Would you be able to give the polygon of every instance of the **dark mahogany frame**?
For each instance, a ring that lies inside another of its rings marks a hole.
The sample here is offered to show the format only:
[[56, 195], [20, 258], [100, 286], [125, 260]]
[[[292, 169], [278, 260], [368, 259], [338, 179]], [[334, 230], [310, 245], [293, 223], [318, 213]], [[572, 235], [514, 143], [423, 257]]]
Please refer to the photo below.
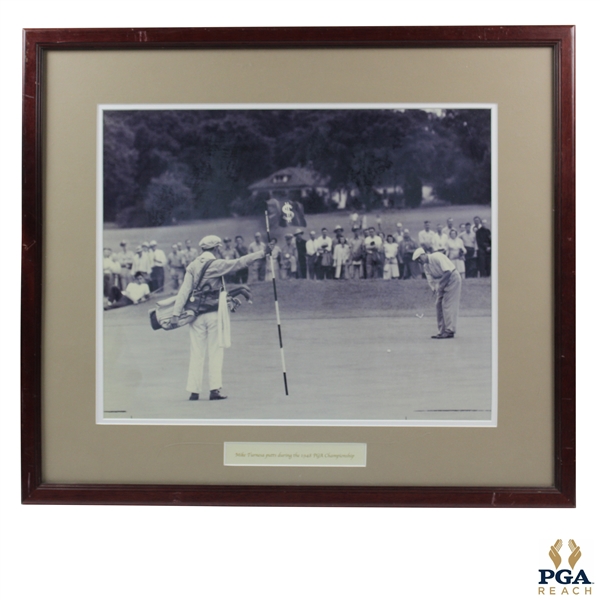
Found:
[[[23, 194], [21, 404], [22, 474], [22, 503], [30, 504], [211, 505], [336, 506], [523, 507], [575, 507], [575, 139], [574, 26], [483, 27], [360, 27], [338, 28], [95, 29], [24, 30], [23, 131]], [[554, 85], [554, 206], [554, 485], [550, 487], [428, 487], [180, 485], [47, 484], [43, 482], [41, 414], [44, 393], [41, 385], [42, 277], [43, 185], [42, 156], [44, 57], [46, 51], [127, 49], [280, 48], [330, 48], [334, 47], [363, 48], [440, 48], [545, 47], [553, 49]]]

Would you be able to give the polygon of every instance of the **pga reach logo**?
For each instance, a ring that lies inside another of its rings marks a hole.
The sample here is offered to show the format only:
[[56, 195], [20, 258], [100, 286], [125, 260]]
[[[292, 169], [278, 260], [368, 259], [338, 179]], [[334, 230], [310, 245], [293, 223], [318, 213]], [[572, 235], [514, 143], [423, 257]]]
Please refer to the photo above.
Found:
[[557, 595], [564, 596], [592, 595], [593, 584], [584, 570], [575, 568], [582, 555], [580, 548], [573, 539], [568, 541], [569, 554], [568, 559], [568, 564], [571, 568], [560, 568], [562, 562], [562, 558], [560, 553], [563, 543], [560, 538], [550, 547], [549, 556], [554, 565], [555, 570], [549, 569], [539, 569], [539, 573], [540, 577], [538, 587], [538, 595], [557, 596]]

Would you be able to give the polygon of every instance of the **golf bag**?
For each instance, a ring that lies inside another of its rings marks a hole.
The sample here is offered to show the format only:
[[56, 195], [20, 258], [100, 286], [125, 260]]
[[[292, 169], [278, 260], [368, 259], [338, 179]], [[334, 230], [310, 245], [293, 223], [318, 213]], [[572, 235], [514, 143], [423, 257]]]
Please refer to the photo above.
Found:
[[240, 285], [227, 291], [224, 286], [220, 289], [214, 290], [207, 284], [201, 284], [207, 268], [214, 261], [210, 260], [203, 266], [197, 286], [192, 292], [176, 324], [172, 324], [171, 320], [177, 296], [158, 301], [155, 308], [149, 311], [150, 324], [153, 330], [170, 330], [178, 328], [193, 322], [200, 314], [218, 311], [220, 293], [225, 293], [227, 297], [227, 303], [230, 311], [234, 312], [242, 303], [237, 296], [242, 296], [251, 303], [251, 293], [249, 287], [245, 285]]

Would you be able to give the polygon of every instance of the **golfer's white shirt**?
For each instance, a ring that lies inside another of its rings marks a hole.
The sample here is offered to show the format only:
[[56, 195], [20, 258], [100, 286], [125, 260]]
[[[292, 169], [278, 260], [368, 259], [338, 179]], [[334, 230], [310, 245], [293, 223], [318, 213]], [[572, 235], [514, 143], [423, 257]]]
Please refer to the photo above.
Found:
[[450, 259], [445, 255], [439, 252], [428, 254], [429, 262], [425, 264], [425, 272], [430, 274], [433, 279], [441, 279], [446, 271], [454, 271], [456, 268]]

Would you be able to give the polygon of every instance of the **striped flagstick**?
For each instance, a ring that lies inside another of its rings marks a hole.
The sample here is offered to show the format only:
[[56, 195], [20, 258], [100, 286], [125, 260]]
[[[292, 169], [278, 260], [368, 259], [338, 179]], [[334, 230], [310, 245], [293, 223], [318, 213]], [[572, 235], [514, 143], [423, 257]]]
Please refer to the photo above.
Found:
[[[269, 254], [273, 286], [275, 305], [276, 315], [280, 348], [285, 392], [286, 396], [289, 395], [284, 354], [281, 327], [281, 323], [276, 287], [275, 271], [274, 267], [272, 254]], [[269, 245], [271, 241], [270, 234], [268, 211], [265, 211], [266, 227], [268, 241]]]

